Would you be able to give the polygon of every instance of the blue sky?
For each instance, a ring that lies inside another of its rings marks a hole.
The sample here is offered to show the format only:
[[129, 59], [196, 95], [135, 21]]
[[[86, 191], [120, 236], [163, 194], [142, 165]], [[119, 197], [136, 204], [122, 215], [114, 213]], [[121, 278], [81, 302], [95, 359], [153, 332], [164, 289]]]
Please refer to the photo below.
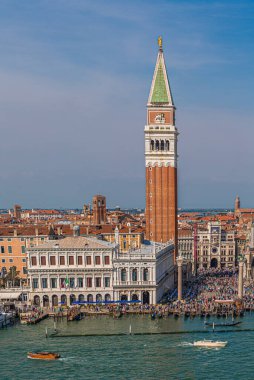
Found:
[[146, 119], [146, 104], [157, 54], [157, 35], [163, 35], [164, 52], [172, 90], [177, 108], [177, 126], [179, 130], [179, 207], [232, 207], [236, 193], [240, 195], [243, 207], [253, 206], [254, 128], [253, 94], [254, 82], [254, 3], [250, 1], [142, 1], [30, 0], [1, 0], [0, 5], [0, 132], [0, 207], [11, 207], [16, 201], [24, 207], [81, 207], [84, 202], [89, 203], [93, 194], [101, 193], [107, 196], [108, 206], [141, 207], [145, 206], [144, 127]]

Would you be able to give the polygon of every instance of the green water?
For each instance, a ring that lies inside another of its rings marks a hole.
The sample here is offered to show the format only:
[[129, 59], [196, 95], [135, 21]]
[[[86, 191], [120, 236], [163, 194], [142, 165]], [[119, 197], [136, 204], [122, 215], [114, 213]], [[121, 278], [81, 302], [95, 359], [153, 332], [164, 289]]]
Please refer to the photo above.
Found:
[[[141, 335], [81, 337], [45, 338], [45, 328], [48, 327], [49, 332], [53, 330], [53, 319], [48, 319], [35, 326], [17, 325], [0, 331], [0, 379], [62, 379], [190, 379], [235, 379], [254, 380], [254, 332], [206, 333], [195, 333], [175, 335]], [[197, 318], [193, 320], [175, 319], [171, 317], [161, 320], [150, 321], [149, 316], [126, 316], [116, 321], [109, 317], [91, 317], [78, 322], [68, 322], [64, 321], [57, 323], [57, 327], [63, 334], [90, 334], [126, 332], [128, 335], [130, 323], [133, 332], [157, 332], [191, 330], [203, 330], [203, 320]], [[48, 350], [60, 353], [62, 357], [60, 360], [51, 362], [27, 359], [27, 351]], [[228, 347], [221, 349], [202, 349], [191, 346], [194, 341], [202, 338], [228, 340]], [[254, 315], [246, 315], [242, 320], [240, 327], [235, 327], [235, 331], [246, 328], [254, 328]]]

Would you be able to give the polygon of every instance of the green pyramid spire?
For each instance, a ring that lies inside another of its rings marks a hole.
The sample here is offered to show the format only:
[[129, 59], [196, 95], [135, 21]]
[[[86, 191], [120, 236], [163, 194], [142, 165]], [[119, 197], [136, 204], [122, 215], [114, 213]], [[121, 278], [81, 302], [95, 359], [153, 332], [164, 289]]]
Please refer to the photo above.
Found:
[[156, 75], [155, 82], [152, 95], [151, 102], [152, 103], [168, 103], [169, 101], [166, 86], [161, 59], [160, 59]]

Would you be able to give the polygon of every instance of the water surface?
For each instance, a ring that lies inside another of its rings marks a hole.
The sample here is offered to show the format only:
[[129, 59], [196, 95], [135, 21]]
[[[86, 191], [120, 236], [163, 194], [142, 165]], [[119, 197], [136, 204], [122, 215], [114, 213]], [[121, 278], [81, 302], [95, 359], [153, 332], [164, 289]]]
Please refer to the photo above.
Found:
[[[117, 321], [109, 317], [101, 317], [88, 317], [81, 321], [67, 323], [65, 319], [57, 323], [57, 328], [64, 334], [90, 334], [121, 333], [126, 332], [126, 336], [85, 336], [53, 338], [45, 339], [45, 327], [49, 332], [53, 332], [54, 324], [52, 319], [45, 320], [34, 326], [17, 325], [9, 328], [0, 330], [0, 353], [1, 379], [76, 379], [209, 379], [235, 379], [254, 380], [254, 331], [221, 333], [194, 333], [195, 330], [208, 331], [204, 327], [202, 319], [196, 318], [192, 320], [181, 318], [176, 320], [172, 317], [165, 319], [152, 321], [149, 316], [125, 316]], [[27, 359], [27, 351], [48, 350], [61, 353], [62, 358], [58, 361], [51, 362]], [[221, 349], [201, 349], [192, 346], [193, 340], [204, 339], [213, 339], [228, 340], [228, 347]], [[175, 335], [129, 335], [130, 324], [132, 332], [194, 331], [192, 333]], [[235, 331], [247, 328], [254, 328], [254, 315], [246, 315], [242, 320], [240, 327], [235, 327]]]

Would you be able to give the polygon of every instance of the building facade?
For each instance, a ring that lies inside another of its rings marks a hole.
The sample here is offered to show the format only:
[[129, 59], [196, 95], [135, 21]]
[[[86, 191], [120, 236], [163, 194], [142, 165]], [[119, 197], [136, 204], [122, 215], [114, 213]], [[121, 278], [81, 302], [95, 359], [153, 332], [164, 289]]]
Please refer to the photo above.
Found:
[[206, 226], [199, 226], [195, 231], [191, 229], [184, 229], [179, 231], [178, 246], [179, 253], [183, 258], [192, 263], [192, 268], [194, 271], [195, 265], [195, 256], [197, 261], [196, 264], [198, 269], [221, 268], [233, 268], [236, 266], [237, 256], [237, 240], [236, 231], [233, 229], [227, 229], [222, 226], [220, 222], [215, 221], [213, 222], [208, 222]]
[[182, 229], [178, 231], [178, 255], [182, 257], [187, 261], [189, 262], [193, 262], [194, 243], [193, 234], [193, 230], [191, 229]]
[[93, 238], [76, 236], [61, 239], [57, 241], [50, 241], [46, 244], [28, 249], [28, 274], [31, 291], [29, 295], [31, 303], [39, 306], [50, 307], [62, 304], [71, 305], [74, 301], [101, 302], [116, 300], [139, 300], [144, 303], [157, 303], [164, 293], [173, 286], [174, 278], [174, 244], [149, 244], [142, 246], [140, 250], [136, 250], [127, 254], [120, 253], [118, 243], [113, 244]]
[[198, 230], [197, 243], [197, 267], [206, 269], [211, 267], [212, 268], [234, 268], [236, 265], [236, 253], [235, 230], [227, 230], [223, 229], [220, 222], [208, 222], [207, 228]]
[[157, 243], [143, 245], [140, 250], [130, 251], [127, 255], [119, 252], [116, 254], [113, 262], [114, 266], [114, 294], [116, 299], [131, 300], [139, 299], [144, 304], [155, 304], [160, 301], [164, 293], [173, 288], [174, 284], [174, 245], [172, 240], [171, 244], [155, 244]]
[[18, 274], [21, 279], [26, 280], [27, 276], [27, 257], [26, 250], [28, 247], [35, 246], [41, 244], [49, 239], [50, 231], [48, 227], [33, 227], [30, 226], [26, 227], [0, 227], [0, 272], [3, 276], [8, 273], [11, 267], [16, 267]]
[[175, 126], [175, 107], [168, 79], [164, 58], [161, 39], [159, 37], [159, 50], [147, 106], [147, 122], [145, 128], [145, 154], [146, 176], [146, 238], [151, 241], [158, 242], [165, 242], [174, 239], [177, 251], [177, 140], [178, 132]]

